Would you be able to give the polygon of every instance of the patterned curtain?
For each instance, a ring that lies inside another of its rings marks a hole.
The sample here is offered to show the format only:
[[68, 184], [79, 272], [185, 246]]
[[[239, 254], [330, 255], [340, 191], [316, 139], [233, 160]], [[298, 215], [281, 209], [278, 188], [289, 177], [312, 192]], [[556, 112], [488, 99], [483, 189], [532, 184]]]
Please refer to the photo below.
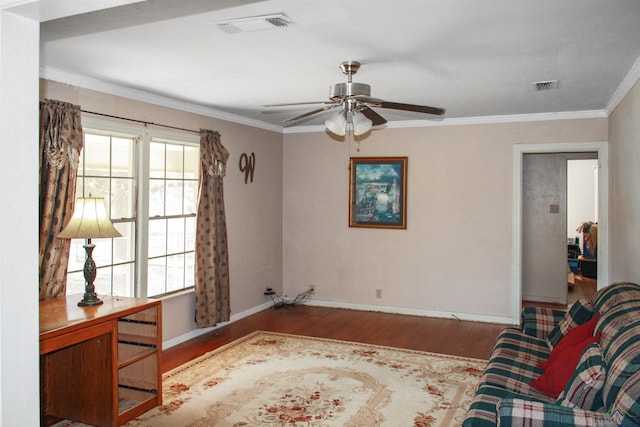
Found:
[[83, 147], [83, 137], [80, 107], [59, 101], [45, 100], [40, 107], [40, 148], [39, 171], [40, 175], [39, 196], [40, 231], [39, 246], [39, 296], [40, 300], [66, 295], [66, 280], [70, 246], [70, 240], [56, 239], [57, 235], [73, 214], [76, 194], [76, 175], [80, 153]]
[[223, 181], [226, 170], [226, 164], [229, 154], [220, 142], [220, 133], [202, 129], [201, 133], [200, 152], [201, 161], [199, 197], [197, 216], [195, 256], [196, 260], [195, 283], [195, 321], [199, 328], [210, 327], [230, 319], [229, 273], [226, 222], [224, 204]]

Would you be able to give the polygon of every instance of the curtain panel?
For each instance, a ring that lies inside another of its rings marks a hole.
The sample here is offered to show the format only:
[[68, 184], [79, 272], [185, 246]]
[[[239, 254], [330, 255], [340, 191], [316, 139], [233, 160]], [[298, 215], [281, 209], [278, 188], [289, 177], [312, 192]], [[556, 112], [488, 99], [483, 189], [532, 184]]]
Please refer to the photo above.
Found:
[[226, 171], [226, 164], [229, 154], [221, 143], [221, 138], [218, 132], [201, 129], [200, 154], [201, 161], [199, 195], [197, 215], [195, 256], [196, 260], [195, 283], [195, 321], [199, 328], [210, 327], [230, 319], [229, 274], [227, 235], [224, 202], [223, 181]]
[[40, 104], [40, 110], [39, 209], [40, 219], [39, 242], [39, 300], [65, 295], [67, 271], [71, 241], [55, 238], [73, 214], [76, 195], [76, 179], [80, 153], [84, 144], [80, 107], [68, 103], [52, 100], [46, 100]]

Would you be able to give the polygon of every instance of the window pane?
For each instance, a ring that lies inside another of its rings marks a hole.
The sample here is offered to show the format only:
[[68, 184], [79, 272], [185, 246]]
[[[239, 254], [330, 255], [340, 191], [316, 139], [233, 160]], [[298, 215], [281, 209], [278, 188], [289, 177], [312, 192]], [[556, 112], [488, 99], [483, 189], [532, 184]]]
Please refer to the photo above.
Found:
[[93, 249], [92, 257], [98, 268], [109, 265], [113, 264], [112, 251], [112, 239], [108, 238], [101, 238], [99, 239], [92, 239], [92, 242], [95, 246], [94, 251]]
[[190, 252], [185, 255], [185, 287], [191, 287], [195, 285], [195, 256], [194, 252]]
[[[107, 203], [111, 193], [110, 188], [110, 178], [102, 178], [84, 177], [84, 194], [77, 194], [78, 197], [82, 196], [85, 197], [103, 197]], [[109, 207], [108, 205], [105, 206], [108, 212]]]
[[110, 142], [111, 138], [108, 136], [85, 134], [84, 157], [84, 175], [93, 176], [108, 176], [110, 171], [109, 163], [110, 161]]
[[82, 271], [84, 266], [85, 258], [84, 239], [71, 239], [70, 248], [70, 254], [68, 266], [68, 272], [78, 271]]
[[135, 224], [132, 222], [128, 222], [124, 223], [115, 223], [114, 226], [122, 235], [121, 237], [113, 239], [113, 263], [118, 264], [126, 262], [134, 262], [136, 254], [135, 247]]
[[200, 158], [199, 153], [199, 149], [195, 147], [185, 146], [184, 149], [184, 179], [198, 179]]
[[102, 300], [103, 295], [108, 295], [112, 293], [112, 267], [106, 267], [104, 268], [98, 268], [96, 273], [96, 277], [94, 281], [95, 291]]
[[119, 177], [134, 177], [134, 168], [133, 153], [134, 143], [133, 139], [123, 138], [117, 138], [115, 136], [112, 140], [112, 154], [111, 175]]
[[165, 293], [166, 271], [166, 258], [162, 257], [163, 258], [151, 259], [148, 262], [148, 272], [147, 295], [150, 297]]
[[180, 252], [184, 252], [185, 248], [185, 218], [173, 218], [168, 220], [167, 254], [171, 254]]
[[150, 217], [157, 216], [164, 216], [164, 205], [165, 197], [164, 188], [165, 184], [164, 180], [151, 179], [149, 185], [149, 213]]
[[110, 215], [112, 219], [131, 218], [135, 217], [135, 198], [133, 184], [133, 180], [128, 178], [124, 179], [120, 178], [113, 178], [111, 181], [112, 189], [110, 194], [111, 198], [111, 208]]
[[193, 214], [197, 213], [197, 205], [198, 185], [197, 181], [184, 181], [184, 214]]
[[149, 244], [148, 251], [148, 257], [154, 257], [166, 255], [166, 239], [167, 221], [164, 219], [150, 219], [149, 224], [149, 236], [148, 240]]
[[[83, 176], [79, 175], [76, 181], [76, 197], [82, 197], [84, 193], [84, 180]], [[79, 172], [82, 169], [78, 169]]]
[[185, 258], [183, 254], [167, 257], [167, 292], [170, 292], [178, 290], [183, 289], [184, 285], [185, 267]]
[[150, 178], [165, 178], [165, 144], [160, 143], [156, 143], [150, 142]]
[[172, 178], [183, 179], [183, 147], [182, 145], [166, 144], [166, 178]]
[[186, 250], [194, 250], [195, 248], [196, 223], [197, 222], [195, 217], [184, 218], [186, 222], [185, 239], [185, 244]]
[[67, 282], [66, 293], [67, 295], [78, 294], [84, 294], [85, 288], [85, 284], [84, 275], [82, 271], [75, 272], [67, 274]]
[[135, 265], [132, 263], [121, 265], [117, 265], [113, 267], [113, 291], [114, 295], [132, 297], [133, 295], [135, 271]]
[[166, 215], [179, 215], [183, 214], [183, 182], [179, 180], [166, 180], [166, 202], [165, 209]]

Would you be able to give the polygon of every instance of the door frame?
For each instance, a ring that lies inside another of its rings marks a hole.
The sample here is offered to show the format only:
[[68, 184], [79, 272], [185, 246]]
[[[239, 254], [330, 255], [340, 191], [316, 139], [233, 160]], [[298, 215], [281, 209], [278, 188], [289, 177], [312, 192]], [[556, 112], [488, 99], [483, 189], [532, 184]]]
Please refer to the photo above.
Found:
[[596, 152], [598, 156], [598, 258], [597, 285], [599, 289], [609, 283], [609, 240], [608, 235], [609, 223], [608, 154], [608, 141], [598, 141], [596, 142], [575, 142], [528, 144], [515, 144], [513, 159], [513, 202], [512, 237], [513, 307], [512, 311], [513, 315], [512, 321], [514, 325], [519, 324], [522, 304], [522, 220], [523, 158], [525, 154], [538, 153]]

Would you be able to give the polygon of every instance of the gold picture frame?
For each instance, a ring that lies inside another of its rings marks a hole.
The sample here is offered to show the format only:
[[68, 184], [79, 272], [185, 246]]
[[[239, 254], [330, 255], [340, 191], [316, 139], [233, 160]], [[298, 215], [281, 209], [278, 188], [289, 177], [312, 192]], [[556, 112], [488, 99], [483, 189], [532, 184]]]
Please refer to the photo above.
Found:
[[349, 214], [349, 227], [355, 227], [397, 229], [406, 229], [407, 183], [407, 157], [351, 157], [350, 161]]

